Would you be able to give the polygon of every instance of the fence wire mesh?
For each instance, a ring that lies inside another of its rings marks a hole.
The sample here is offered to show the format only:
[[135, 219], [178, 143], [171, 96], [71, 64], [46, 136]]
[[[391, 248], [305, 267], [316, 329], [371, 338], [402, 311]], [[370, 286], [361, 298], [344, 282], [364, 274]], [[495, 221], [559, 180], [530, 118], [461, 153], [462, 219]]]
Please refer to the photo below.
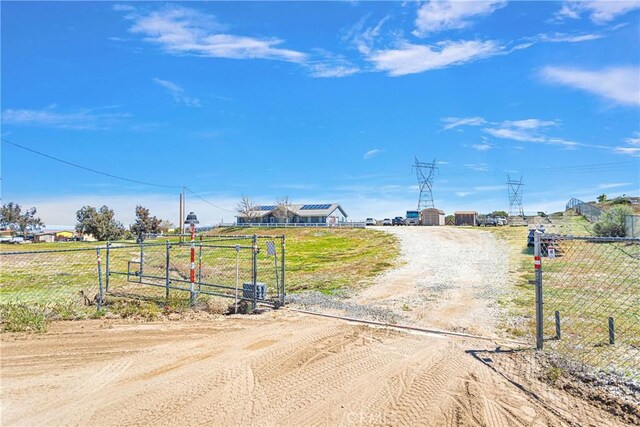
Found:
[[195, 255], [193, 286], [191, 279], [191, 242], [153, 242], [140, 244], [122, 243], [109, 243], [91, 247], [56, 250], [19, 250], [10, 246], [0, 253], [0, 304], [20, 304], [28, 306], [51, 306], [56, 308], [94, 310], [105, 301], [107, 310], [109, 296], [141, 298], [161, 301], [169, 299], [185, 299], [195, 303], [209, 296], [215, 296], [248, 301], [252, 307], [256, 302], [280, 306], [284, 303], [284, 259], [285, 253], [284, 236], [222, 236], [195, 240], [193, 247]]
[[632, 379], [640, 379], [640, 239], [578, 237], [545, 235], [541, 240], [541, 272], [544, 348], [582, 366], [617, 374]]
[[80, 312], [90, 310], [94, 311], [99, 302], [99, 285], [97, 267], [97, 251], [95, 247], [47, 251], [8, 251], [0, 253], [0, 305], [15, 304], [44, 307], [53, 312], [61, 313], [65, 316], [73, 317]]

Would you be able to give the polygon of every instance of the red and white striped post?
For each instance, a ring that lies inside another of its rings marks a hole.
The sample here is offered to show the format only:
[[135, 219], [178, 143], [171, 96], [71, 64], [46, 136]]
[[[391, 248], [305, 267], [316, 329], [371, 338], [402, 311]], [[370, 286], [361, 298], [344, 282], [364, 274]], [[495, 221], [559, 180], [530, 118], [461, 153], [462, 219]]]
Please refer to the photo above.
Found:
[[195, 250], [195, 224], [198, 224], [199, 222], [194, 212], [190, 212], [185, 220], [185, 224], [190, 225], [191, 229], [191, 245], [190, 268], [190, 302], [192, 306], [195, 302]]

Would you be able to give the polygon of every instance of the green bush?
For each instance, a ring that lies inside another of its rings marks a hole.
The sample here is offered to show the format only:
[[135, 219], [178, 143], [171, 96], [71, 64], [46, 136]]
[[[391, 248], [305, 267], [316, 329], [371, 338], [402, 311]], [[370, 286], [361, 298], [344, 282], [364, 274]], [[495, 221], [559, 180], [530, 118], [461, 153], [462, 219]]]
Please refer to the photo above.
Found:
[[603, 213], [600, 217], [599, 221], [594, 224], [593, 229], [594, 233], [598, 236], [615, 237], [625, 237], [626, 235], [625, 217], [633, 214], [633, 210], [629, 207], [624, 205], [618, 205]]

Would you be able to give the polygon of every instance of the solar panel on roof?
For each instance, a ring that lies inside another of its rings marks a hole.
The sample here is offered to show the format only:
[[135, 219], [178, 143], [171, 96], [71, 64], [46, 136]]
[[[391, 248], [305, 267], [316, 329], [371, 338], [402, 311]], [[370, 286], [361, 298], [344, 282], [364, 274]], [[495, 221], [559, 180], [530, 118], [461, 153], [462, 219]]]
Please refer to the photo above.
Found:
[[257, 206], [256, 209], [258, 211], [270, 211], [275, 209], [277, 207], [273, 205], [267, 205], [265, 206]]
[[304, 205], [299, 209], [302, 210], [320, 210], [327, 209], [331, 207], [331, 204], [314, 204], [310, 205]]

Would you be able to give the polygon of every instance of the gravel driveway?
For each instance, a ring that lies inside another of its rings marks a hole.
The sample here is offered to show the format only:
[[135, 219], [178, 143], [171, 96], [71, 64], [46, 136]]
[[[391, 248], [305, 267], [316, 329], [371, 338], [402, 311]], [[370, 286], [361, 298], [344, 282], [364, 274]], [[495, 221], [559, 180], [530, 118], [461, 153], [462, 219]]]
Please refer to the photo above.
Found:
[[494, 335], [499, 318], [497, 300], [501, 292], [505, 292], [508, 282], [508, 249], [506, 244], [496, 239], [493, 234], [477, 229], [446, 227], [380, 227], [380, 229], [393, 234], [400, 240], [402, 265], [378, 277], [371, 286], [352, 298], [355, 303], [391, 310], [404, 315], [408, 320], [427, 326], [482, 335]]

